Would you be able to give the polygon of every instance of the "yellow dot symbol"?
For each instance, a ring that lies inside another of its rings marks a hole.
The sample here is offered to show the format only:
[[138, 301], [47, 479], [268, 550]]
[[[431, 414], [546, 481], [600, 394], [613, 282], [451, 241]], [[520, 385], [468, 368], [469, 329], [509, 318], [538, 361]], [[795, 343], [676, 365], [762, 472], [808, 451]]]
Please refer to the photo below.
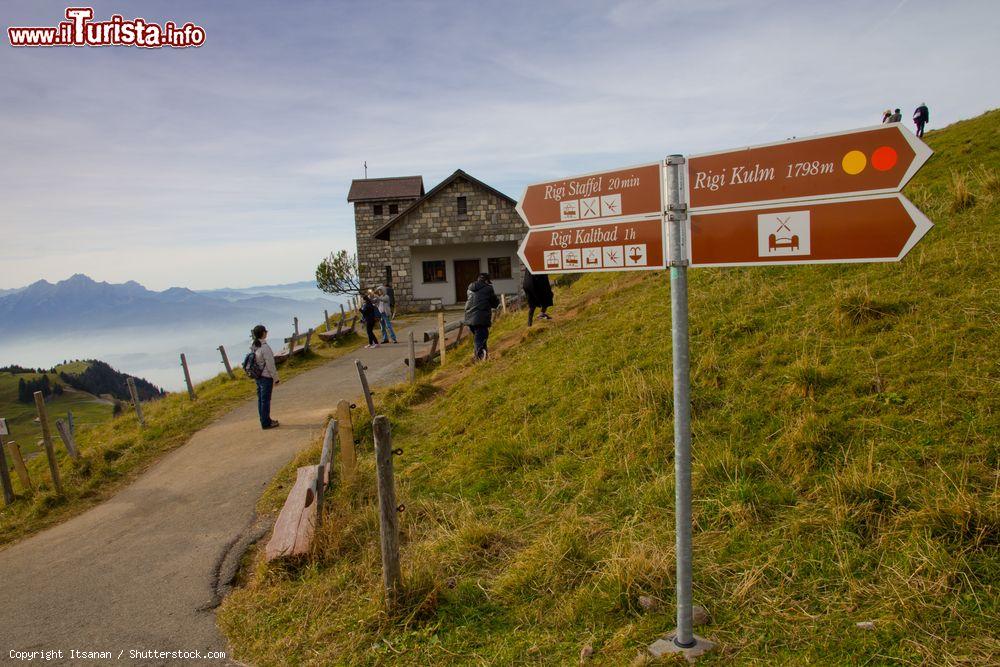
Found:
[[857, 150], [853, 150], [845, 154], [842, 161], [842, 167], [845, 172], [850, 175], [855, 175], [864, 170], [867, 164], [867, 158], [863, 152]]

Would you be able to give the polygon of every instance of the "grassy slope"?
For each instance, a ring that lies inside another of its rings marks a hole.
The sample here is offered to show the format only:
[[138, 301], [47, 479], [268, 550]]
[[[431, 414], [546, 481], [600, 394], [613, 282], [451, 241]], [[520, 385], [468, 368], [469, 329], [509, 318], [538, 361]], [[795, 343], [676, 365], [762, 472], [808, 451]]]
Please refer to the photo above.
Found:
[[[12, 542], [78, 514], [109, 496], [147, 468], [163, 454], [183, 444], [196, 432], [239, 403], [253, 397], [255, 386], [237, 368], [238, 380], [230, 380], [223, 374], [196, 386], [198, 400], [192, 403], [185, 392], [170, 394], [166, 398], [142, 404], [147, 428], [141, 431], [130, 407], [119, 418], [111, 418], [109, 405], [107, 418], [101, 422], [78, 428], [76, 439], [82, 455], [80, 461], [74, 462], [68, 456], [53, 427], [52, 431], [65, 496], [58, 496], [52, 488], [45, 457], [37, 456], [28, 463], [30, 477], [38, 489], [33, 493], [26, 493], [17, 476], [12, 472], [15, 493], [19, 496], [15, 503], [0, 509], [0, 545]], [[325, 345], [317, 339], [312, 342], [315, 353], [308, 358], [298, 357], [282, 366], [282, 377], [289, 378], [341, 355], [360, 345], [361, 338], [356, 336], [340, 344]], [[40, 428], [27, 415], [11, 429], [11, 439], [21, 444], [23, 452], [30, 451], [41, 436]], [[57, 399], [49, 402], [49, 417], [52, 422], [63, 415], [66, 407]], [[16, 385], [15, 378], [12, 401], [16, 404]]]
[[[65, 420], [67, 411], [73, 411], [76, 427], [96, 425], [108, 421], [112, 415], [112, 406], [108, 403], [101, 401], [90, 394], [68, 388], [58, 376], [58, 371], [81, 372], [87, 367], [83, 361], [72, 364], [58, 366], [55, 373], [48, 373], [50, 382], [62, 384], [66, 391], [60, 396], [52, 395], [46, 403], [50, 419], [54, 423], [54, 419], [61, 418]], [[37, 426], [32, 422], [38, 417], [34, 403], [22, 403], [17, 400], [17, 390], [19, 378], [29, 381], [41, 378], [40, 374], [14, 374], [3, 372], [0, 376], [0, 416], [6, 418], [14, 440], [20, 443], [25, 453], [37, 450], [36, 441], [40, 436]], [[19, 434], [30, 433], [30, 437], [18, 439]]]
[[[695, 601], [708, 607], [714, 622], [700, 631], [723, 646], [704, 664], [980, 664], [1000, 660], [998, 441], [998, 276], [1000, 111], [926, 135], [937, 154], [907, 192], [938, 225], [901, 264], [697, 270], [690, 275], [694, 429]], [[586, 277], [557, 294], [556, 322], [529, 330], [508, 318], [493, 337], [517, 342], [485, 366], [456, 368], [381, 397], [404, 455], [396, 460], [408, 597], [405, 611], [390, 618], [382, 612], [370, 431], [366, 433], [359, 484], [336, 493], [314, 557], [300, 568], [255, 564], [246, 587], [226, 599], [219, 621], [239, 655], [257, 664], [573, 663], [584, 643], [594, 645], [596, 664], [627, 664], [648, 643], [673, 627], [673, 495], [669, 297], [665, 273]], [[967, 176], [979, 201], [970, 209], [952, 213], [951, 170]], [[292, 471], [288, 469], [261, 500], [262, 510], [278, 506]], [[659, 600], [658, 609], [643, 611], [639, 595]], [[859, 631], [854, 623], [874, 619], [875, 630]]]

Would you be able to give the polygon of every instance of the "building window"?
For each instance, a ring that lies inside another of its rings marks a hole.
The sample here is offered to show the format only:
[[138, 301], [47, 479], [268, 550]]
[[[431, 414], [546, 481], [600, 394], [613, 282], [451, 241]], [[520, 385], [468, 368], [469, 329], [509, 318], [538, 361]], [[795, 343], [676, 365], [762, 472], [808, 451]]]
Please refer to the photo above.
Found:
[[398, 214], [398, 204], [390, 204], [388, 208], [389, 208], [389, 213], [390, 215], [394, 215]]
[[467, 215], [467, 201], [465, 196], [457, 196], [457, 211], [458, 215]]
[[433, 261], [422, 261], [423, 273], [423, 283], [436, 283], [447, 282], [446, 275], [445, 260], [435, 260]]
[[373, 212], [374, 216], [382, 216], [383, 212], [383, 208], [381, 204], [377, 204], [373, 206]]
[[512, 275], [511, 257], [499, 257], [497, 258], [488, 258], [488, 269], [491, 280], [511, 279]]

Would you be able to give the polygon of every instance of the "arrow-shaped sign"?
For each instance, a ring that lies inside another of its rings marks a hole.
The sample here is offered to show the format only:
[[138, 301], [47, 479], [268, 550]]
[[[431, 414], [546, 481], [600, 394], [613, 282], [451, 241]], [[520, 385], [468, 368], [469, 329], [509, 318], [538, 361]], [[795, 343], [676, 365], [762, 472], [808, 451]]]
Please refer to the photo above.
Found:
[[893, 194], [791, 204], [758, 208], [694, 213], [690, 218], [689, 247], [691, 266], [745, 266], [750, 265], [898, 261], [933, 227], [930, 220], [902, 195]]
[[896, 192], [902, 188], [932, 154], [930, 148], [898, 123], [878, 127], [694, 156], [688, 159], [687, 182], [689, 208], [694, 210], [770, 204], [784, 201], [816, 199]]
[[604, 224], [565, 226], [529, 230], [518, 251], [519, 257], [532, 274], [655, 269], [662, 269], [665, 265], [664, 239], [662, 218]]
[[556, 225], [590, 223], [602, 220], [617, 221], [662, 215], [661, 167], [658, 163], [584, 175], [529, 185], [515, 208], [528, 226], [533, 228]]

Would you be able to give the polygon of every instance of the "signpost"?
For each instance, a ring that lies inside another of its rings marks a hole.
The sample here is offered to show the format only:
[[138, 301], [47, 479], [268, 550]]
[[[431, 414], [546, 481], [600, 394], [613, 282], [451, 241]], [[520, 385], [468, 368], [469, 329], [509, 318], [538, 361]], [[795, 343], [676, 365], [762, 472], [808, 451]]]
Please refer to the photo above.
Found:
[[[897, 123], [884, 126], [684, 158], [675, 154], [660, 163], [529, 185], [516, 209], [530, 229], [517, 252], [530, 273], [562, 273], [670, 268], [673, 364], [677, 617], [676, 631], [648, 647], [655, 657], [678, 651], [692, 659], [716, 646], [693, 633], [692, 600], [691, 443], [687, 268], [692, 267], [899, 261], [929, 230], [933, 223], [898, 192], [932, 154], [928, 147]], [[664, 244], [664, 226], [670, 231]]]

